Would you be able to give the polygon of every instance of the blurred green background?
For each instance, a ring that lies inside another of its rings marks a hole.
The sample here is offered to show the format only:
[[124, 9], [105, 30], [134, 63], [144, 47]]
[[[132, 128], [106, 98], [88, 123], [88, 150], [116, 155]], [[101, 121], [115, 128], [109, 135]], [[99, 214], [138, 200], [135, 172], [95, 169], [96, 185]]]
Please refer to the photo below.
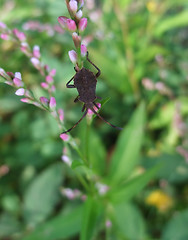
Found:
[[[90, 58], [101, 70], [101, 75], [98, 80], [97, 96], [104, 98], [110, 98], [99, 113], [116, 126], [127, 126], [133, 114], [141, 102], [145, 103], [144, 113], [146, 117], [141, 151], [133, 175], [151, 168], [161, 162], [162, 166], [144, 189], [137, 193], [132, 200], [114, 207], [114, 214], [111, 219], [112, 227], [107, 230], [106, 236], [103, 231], [104, 223], [94, 232], [99, 232], [98, 237], [92, 239], [124, 239], [139, 240], [143, 239], [182, 240], [188, 240], [188, 184], [188, 133], [187, 129], [188, 113], [188, 2], [184, 0], [177, 1], [173, 0], [110, 0], [98, 1], [87, 0], [84, 9], [84, 17], [88, 17], [88, 25], [84, 35], [85, 41], [90, 41], [88, 47]], [[59, 130], [53, 118], [34, 106], [21, 103], [10, 86], [1, 84], [0, 89], [0, 239], [5, 240], [14, 239], [43, 240], [77, 239], [80, 231], [83, 207], [79, 200], [71, 201], [65, 198], [59, 191], [63, 187], [83, 190], [74, 173], [61, 160], [63, 144], [59, 137]], [[54, 80], [57, 87], [56, 96], [58, 107], [64, 108], [66, 128], [71, 127], [81, 116], [81, 104], [74, 104], [73, 100], [76, 96], [76, 90], [66, 89], [65, 84], [74, 74], [73, 66], [68, 57], [68, 51], [73, 49], [71, 34], [66, 32], [62, 34], [54, 30], [54, 26], [58, 24], [57, 20], [58, 16], [68, 16], [64, 0], [0, 0], [0, 21], [5, 22], [10, 29], [16, 28], [25, 32], [31, 46], [37, 45], [41, 47], [42, 58], [43, 62], [58, 70]], [[21, 72], [23, 80], [38, 97], [45, 95], [39, 84], [44, 80], [33, 67], [28, 59], [13, 42], [0, 39], [0, 67], [12, 72]], [[107, 166], [117, 144], [119, 132], [110, 127], [99, 119], [95, 118], [91, 126], [90, 155], [96, 167], [101, 180], [107, 171]], [[86, 123], [85, 119], [72, 133], [82, 151], [84, 151]], [[134, 152], [138, 138], [134, 138], [129, 150]], [[35, 22], [35, 29], [27, 29], [26, 23], [31, 21]], [[143, 119], [138, 110], [135, 121], [139, 124]], [[73, 150], [72, 159], [79, 158]]]

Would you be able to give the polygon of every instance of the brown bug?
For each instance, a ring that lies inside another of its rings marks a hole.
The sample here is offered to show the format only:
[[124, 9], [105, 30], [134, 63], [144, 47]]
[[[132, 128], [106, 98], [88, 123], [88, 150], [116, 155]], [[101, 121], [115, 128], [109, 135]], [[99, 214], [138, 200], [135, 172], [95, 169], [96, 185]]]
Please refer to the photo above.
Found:
[[[66, 87], [69, 88], [76, 88], [79, 94], [75, 99], [74, 102], [76, 102], [80, 101], [84, 103], [82, 110], [84, 113], [80, 120], [72, 127], [63, 133], [65, 133], [69, 132], [79, 124], [86, 115], [89, 109], [95, 114], [102, 120], [106, 122], [110, 126], [119, 130], [123, 129], [114, 125], [113, 125], [104, 119], [100, 114], [95, 111], [94, 106], [98, 108], [99, 109], [98, 105], [94, 102], [97, 98], [100, 99], [102, 98], [96, 96], [96, 92], [97, 76], [98, 78], [101, 72], [99, 68], [88, 58], [88, 51], [86, 57], [88, 62], [89, 62], [99, 71], [95, 74], [89, 70], [83, 67], [83, 68], [77, 72], [75, 68], [76, 74], [67, 82]], [[73, 79], [74, 80], [74, 84], [70, 84], [70, 83]]]

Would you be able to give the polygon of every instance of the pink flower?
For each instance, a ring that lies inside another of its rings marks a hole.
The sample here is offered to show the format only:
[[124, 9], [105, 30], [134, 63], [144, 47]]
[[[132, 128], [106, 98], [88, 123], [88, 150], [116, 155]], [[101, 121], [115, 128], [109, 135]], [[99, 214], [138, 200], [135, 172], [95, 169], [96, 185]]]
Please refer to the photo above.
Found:
[[42, 82], [41, 85], [42, 88], [47, 89], [49, 88], [49, 86], [46, 82]]
[[82, 18], [79, 22], [78, 28], [80, 32], [83, 32], [85, 29], [87, 25], [87, 18]]
[[47, 98], [42, 96], [41, 98], [40, 96], [40, 101], [43, 105], [48, 106], [49, 102], [49, 98], [48, 100]]
[[16, 87], [20, 87], [23, 86], [23, 82], [18, 78], [14, 78], [13, 80], [13, 84], [14, 83]]
[[41, 64], [38, 58], [32, 57], [30, 60], [35, 68], [38, 69], [40, 69], [41, 65]]
[[68, 156], [66, 155], [62, 155], [61, 159], [63, 159], [61, 160], [69, 166], [71, 166], [72, 162]]
[[63, 109], [59, 109], [58, 111], [59, 117], [59, 119], [62, 123], [64, 119], [64, 113]]
[[53, 83], [53, 79], [52, 76], [48, 75], [46, 77], [46, 82], [49, 83]]
[[111, 228], [112, 227], [112, 223], [108, 218], [105, 223], [106, 228]]
[[67, 26], [68, 30], [72, 31], [76, 31], [77, 27], [75, 21], [71, 19], [67, 19]]
[[73, 40], [76, 48], [80, 47], [81, 39], [81, 37], [75, 32], [73, 32], [72, 37]]
[[31, 53], [29, 53], [30, 51], [29, 46], [26, 42], [22, 42], [21, 45], [20, 49], [21, 49], [22, 52], [28, 55]]
[[14, 29], [13, 32], [14, 35], [21, 41], [25, 41], [26, 39], [26, 37], [24, 33], [19, 31], [18, 29]]
[[[86, 113], [90, 116], [92, 116], [94, 114], [91, 109], [88, 109], [88, 113]], [[95, 106], [93, 107], [95, 111], [98, 111], [98, 108]], [[100, 109], [101, 105], [100, 102], [99, 104], [98, 102], [97, 105]]]
[[76, 17], [79, 19], [81, 19], [81, 18], [83, 14], [82, 10], [80, 10], [76, 13]]
[[83, 8], [84, 2], [84, 0], [78, 0], [79, 4], [80, 9], [82, 6]]
[[50, 99], [49, 106], [51, 110], [55, 110], [56, 106], [56, 101], [55, 97], [51, 97]]
[[40, 47], [37, 45], [36, 44], [33, 48], [33, 57], [38, 58], [40, 58]]
[[22, 102], [27, 103], [31, 103], [31, 100], [28, 98], [23, 98], [19, 100]]
[[59, 16], [61, 17], [58, 17], [58, 21], [62, 28], [65, 29], [67, 28], [67, 20], [68, 18], [63, 16]]
[[11, 79], [8, 74], [3, 70], [5, 69], [0, 68], [0, 75], [4, 78], [10, 80], [11, 80]]
[[25, 89], [24, 88], [20, 88], [14, 93], [18, 96], [23, 96], [25, 92]]
[[8, 34], [4, 33], [3, 33], [0, 35], [1, 39], [5, 40], [9, 40], [10, 38], [10, 36]]
[[1, 22], [0, 23], [0, 28], [5, 29], [7, 27], [5, 23]]
[[53, 77], [54, 76], [56, 75], [56, 69], [52, 69], [49, 74], [49, 75]]
[[22, 80], [22, 77], [20, 72], [15, 72], [15, 76], [14, 74], [15, 78], [17, 78], [21, 80]]
[[69, 56], [70, 59], [73, 64], [76, 64], [77, 60], [77, 53], [73, 50], [72, 50], [68, 52]]
[[86, 56], [87, 52], [87, 47], [86, 46], [82, 44], [81, 47], [81, 56], [84, 57]]
[[70, 10], [74, 13], [76, 13], [78, 8], [78, 4], [76, 0], [70, 0], [69, 4]]
[[64, 141], [68, 141], [69, 139], [70, 138], [68, 134], [64, 133], [62, 133], [61, 135], [60, 133], [60, 138]]
[[50, 92], [55, 92], [56, 90], [56, 89], [55, 85], [52, 85], [50, 89], [52, 91]]

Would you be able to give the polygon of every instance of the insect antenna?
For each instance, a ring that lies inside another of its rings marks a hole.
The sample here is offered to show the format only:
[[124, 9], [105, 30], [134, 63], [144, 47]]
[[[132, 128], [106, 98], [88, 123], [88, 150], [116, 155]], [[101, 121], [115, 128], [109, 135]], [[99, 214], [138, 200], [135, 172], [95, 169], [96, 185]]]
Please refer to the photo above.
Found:
[[118, 129], [119, 130], [123, 130], [123, 128], [118, 127], [112, 124], [107, 121], [97, 112], [96, 112], [92, 106], [89, 107], [91, 111], [95, 114], [102, 120], [112, 127]]
[[88, 111], [88, 110], [87, 108], [83, 115], [78, 122], [75, 123], [75, 125], [66, 131], [64, 132], [61, 133], [63, 134], [69, 132], [79, 124], [83, 119], [86, 115]]

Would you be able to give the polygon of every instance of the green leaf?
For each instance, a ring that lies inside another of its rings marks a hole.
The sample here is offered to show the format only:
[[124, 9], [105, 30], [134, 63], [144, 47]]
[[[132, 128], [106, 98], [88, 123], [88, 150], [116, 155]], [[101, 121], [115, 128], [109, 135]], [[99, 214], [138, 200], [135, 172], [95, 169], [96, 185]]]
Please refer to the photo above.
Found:
[[110, 197], [112, 202], [124, 202], [129, 200], [134, 196], [139, 193], [144, 186], [155, 176], [161, 166], [162, 165], [158, 165], [153, 168], [147, 171], [141, 175], [130, 180], [123, 184], [121, 184], [118, 188], [117, 186], [111, 189], [112, 190], [108, 193]]
[[[120, 204], [115, 206], [114, 211], [115, 223], [116, 221], [117, 226], [121, 232], [123, 236], [127, 239], [132, 240], [139, 240], [146, 239], [146, 232], [144, 220], [140, 212], [137, 207], [132, 204], [128, 203], [122, 203]], [[135, 230], [136, 228], [136, 232]]]
[[144, 130], [145, 116], [145, 107], [143, 103], [142, 103], [135, 112], [128, 125], [122, 132], [120, 135], [115, 151], [112, 157], [110, 168], [110, 178], [112, 182], [116, 183], [124, 179], [131, 174], [131, 172], [138, 162], [139, 158], [139, 153], [141, 148], [143, 137]]
[[92, 239], [93, 236], [96, 231], [96, 227], [98, 222], [99, 216], [100, 213], [101, 215], [102, 210], [98, 202], [93, 198], [89, 196], [88, 195], [87, 201], [86, 199], [84, 213], [82, 223], [82, 227], [80, 240], [88, 240]]
[[84, 218], [82, 217], [83, 211], [83, 206], [75, 207], [72, 211], [65, 214], [61, 214], [58, 216], [36, 228], [32, 233], [21, 239], [24, 240], [43, 240], [41, 239], [49, 240], [62, 239], [74, 236], [80, 232], [82, 219]]
[[21, 225], [18, 220], [14, 217], [8, 214], [2, 214], [0, 217], [0, 237], [2, 237], [4, 239], [3, 237], [9, 237], [13, 234], [17, 233], [21, 231]]
[[168, 222], [163, 231], [162, 238], [160, 239], [165, 240], [173, 240], [171, 239], [180, 240], [187, 240], [188, 238], [188, 229], [187, 225], [188, 221], [188, 209], [185, 210], [181, 212], [176, 212], [176, 213], [170, 221]]
[[106, 155], [106, 151], [103, 143], [101, 140], [100, 136], [96, 134], [96, 131], [93, 131], [91, 128], [90, 133], [90, 139], [93, 141], [90, 141], [89, 146], [89, 156], [90, 162], [92, 166], [92, 169], [97, 172], [97, 174], [103, 175], [105, 171], [106, 162], [105, 161]]
[[59, 193], [59, 188], [62, 182], [63, 175], [62, 174], [62, 169], [60, 164], [56, 164], [52, 166], [51, 166], [46, 170], [40, 174], [37, 178], [35, 178], [27, 190], [24, 197], [24, 215], [26, 222], [30, 225], [35, 225], [40, 222], [47, 218], [52, 211], [54, 207], [57, 202]]
[[188, 11], [186, 10], [176, 15], [163, 20], [164, 21], [159, 22], [158, 26], [156, 26], [155, 33], [158, 36], [160, 36], [165, 32], [172, 29], [179, 27], [187, 26], [188, 22]]
[[131, 91], [131, 87], [127, 77], [126, 75], [125, 60], [124, 58], [117, 57], [116, 61], [118, 62], [115, 64], [114, 65], [114, 60], [102, 53], [96, 50], [90, 49], [89, 51], [91, 56], [95, 56], [96, 63], [101, 69], [101, 76], [104, 76], [111, 86], [118, 90], [120, 92], [124, 94], [125, 92], [129, 92]]
[[165, 179], [169, 181], [171, 183], [180, 183], [187, 182], [188, 178], [188, 165], [185, 161], [185, 159], [181, 156], [176, 154], [176, 155], [163, 154], [159, 156], [154, 158], [147, 158], [143, 160], [143, 163], [144, 167], [149, 168], [151, 168], [157, 164], [161, 164], [161, 168], [159, 172], [157, 173], [157, 177], [160, 179]]

